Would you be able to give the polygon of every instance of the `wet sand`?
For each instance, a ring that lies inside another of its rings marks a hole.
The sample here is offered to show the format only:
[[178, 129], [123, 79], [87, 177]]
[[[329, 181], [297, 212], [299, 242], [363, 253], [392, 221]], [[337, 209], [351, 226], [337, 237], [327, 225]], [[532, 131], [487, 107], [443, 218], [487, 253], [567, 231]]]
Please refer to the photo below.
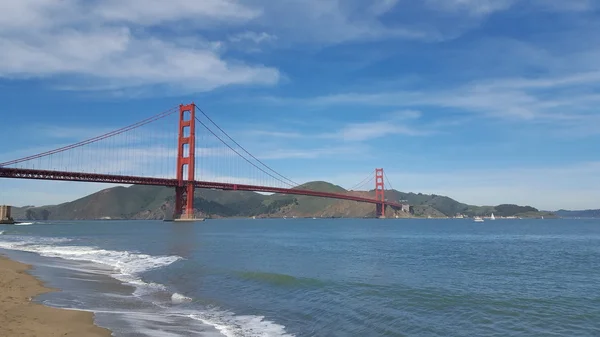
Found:
[[95, 326], [93, 320], [93, 313], [47, 307], [30, 301], [32, 298], [40, 294], [57, 290], [45, 287], [39, 280], [27, 273], [30, 266], [0, 256], [0, 337], [53, 337], [57, 336], [68, 337], [107, 337], [112, 335], [109, 330]]

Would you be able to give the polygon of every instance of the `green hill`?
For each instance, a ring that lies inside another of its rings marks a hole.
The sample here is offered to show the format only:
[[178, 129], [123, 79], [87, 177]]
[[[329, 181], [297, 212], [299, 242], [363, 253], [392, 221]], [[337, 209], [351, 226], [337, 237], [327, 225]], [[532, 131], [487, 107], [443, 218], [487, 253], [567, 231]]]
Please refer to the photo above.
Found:
[[386, 198], [390, 200], [406, 200], [410, 205], [417, 206], [428, 206], [436, 210], [440, 213], [446, 216], [453, 216], [460, 213], [464, 214], [469, 210], [469, 205], [461, 203], [446, 196], [430, 195], [419, 193], [406, 193], [392, 190], [390, 191], [385, 191]]
[[298, 186], [297, 189], [301, 189], [317, 191], [323, 192], [334, 193], [342, 193], [347, 192], [347, 190], [337, 185], [322, 181], [315, 181], [313, 182], [309, 182]]
[[[207, 189], [197, 189], [195, 196], [195, 205], [198, 216], [211, 217], [281, 217], [285, 216], [310, 217], [374, 217], [376, 208], [371, 204], [345, 200], [295, 195], [268, 195], [244, 191], [226, 191]], [[146, 186], [130, 186], [109, 188], [71, 202], [53, 206], [15, 208], [13, 212], [16, 219], [40, 220], [101, 219], [162, 219], [172, 214], [174, 205], [174, 193], [173, 188]], [[494, 214], [498, 216], [540, 216], [538, 210], [529, 206], [508, 205], [488, 206], [470, 206], [445, 196], [416, 193], [406, 193], [394, 190], [385, 190], [386, 200], [393, 201], [405, 200], [412, 206], [413, 214], [395, 211], [390, 208], [386, 210], [387, 217], [443, 217], [461, 214], [469, 216]], [[349, 193], [362, 196], [374, 196], [374, 191], [347, 191], [341, 187], [324, 181], [314, 181], [299, 186], [296, 188], [335, 193]]]

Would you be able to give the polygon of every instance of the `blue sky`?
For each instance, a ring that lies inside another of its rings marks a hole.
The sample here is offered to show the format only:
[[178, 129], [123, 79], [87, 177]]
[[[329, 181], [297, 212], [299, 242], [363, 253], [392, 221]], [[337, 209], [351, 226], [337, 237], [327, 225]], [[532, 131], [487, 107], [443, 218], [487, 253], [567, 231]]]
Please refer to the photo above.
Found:
[[[2, 122], [11, 126], [0, 134], [0, 143], [9, 145], [0, 156], [1, 161], [55, 147], [131, 123], [173, 106], [193, 100], [253, 154], [295, 181], [327, 180], [350, 188], [376, 167], [384, 167], [396, 190], [442, 194], [472, 204], [520, 203], [544, 209], [600, 208], [600, 157], [596, 154], [600, 139], [600, 63], [600, 3], [590, 0], [380, 0], [376, 1], [294, 0], [205, 0], [127, 0], [83, 1], [21, 0], [0, 4], [0, 98]], [[99, 190], [107, 185], [0, 180], [0, 202], [16, 204], [54, 204]]]

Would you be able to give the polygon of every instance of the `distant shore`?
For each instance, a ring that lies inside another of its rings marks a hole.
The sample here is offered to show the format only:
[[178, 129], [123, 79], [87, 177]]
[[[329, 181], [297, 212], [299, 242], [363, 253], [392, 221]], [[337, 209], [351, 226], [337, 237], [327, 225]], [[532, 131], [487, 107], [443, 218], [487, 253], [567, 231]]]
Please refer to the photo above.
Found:
[[94, 325], [93, 314], [89, 312], [54, 308], [49, 307], [33, 302], [32, 298], [43, 293], [51, 292], [56, 290], [45, 287], [43, 283], [27, 272], [31, 266], [17, 262], [0, 255], [0, 309], [4, 314], [0, 316], [0, 336], [7, 337], [19, 336], [70, 337], [111, 337], [111, 331]]

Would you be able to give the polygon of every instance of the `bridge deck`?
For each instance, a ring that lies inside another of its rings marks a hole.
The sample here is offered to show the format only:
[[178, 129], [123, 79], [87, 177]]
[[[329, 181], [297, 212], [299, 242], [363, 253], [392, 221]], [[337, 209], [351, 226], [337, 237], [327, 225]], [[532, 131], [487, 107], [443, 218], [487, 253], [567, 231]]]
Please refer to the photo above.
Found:
[[[99, 183], [129, 184], [161, 186], [173, 187], [180, 186], [180, 182], [176, 179], [142, 177], [73, 172], [14, 168], [0, 167], [0, 178], [29, 179], [63, 181], [94, 182]], [[196, 188], [208, 188], [224, 190], [232, 190], [262, 192], [273, 193], [311, 196], [356, 201], [374, 204], [380, 203], [375, 199], [337, 193], [320, 192], [311, 190], [292, 188], [292, 189], [252, 185], [223, 183], [203, 181], [194, 181]], [[385, 201], [385, 205], [397, 208], [401, 208], [403, 204]]]

